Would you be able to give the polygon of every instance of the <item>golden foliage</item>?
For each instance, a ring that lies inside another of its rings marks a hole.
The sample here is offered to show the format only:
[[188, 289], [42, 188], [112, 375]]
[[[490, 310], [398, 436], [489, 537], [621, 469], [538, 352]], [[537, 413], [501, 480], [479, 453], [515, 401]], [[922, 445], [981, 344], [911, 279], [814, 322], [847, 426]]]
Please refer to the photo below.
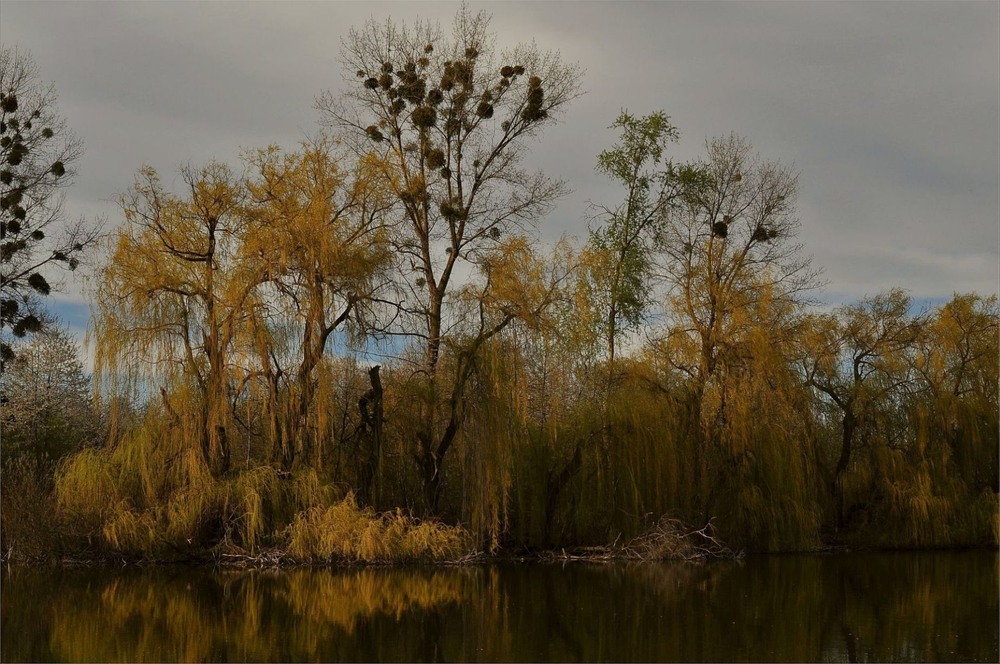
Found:
[[328, 561], [394, 562], [412, 560], [444, 561], [457, 559], [471, 552], [469, 534], [462, 529], [405, 515], [400, 511], [377, 514], [370, 508], [359, 508], [353, 494], [349, 493], [342, 501], [329, 507], [315, 507], [298, 514], [286, 533], [289, 553], [297, 558]]
[[[388, 617], [393, 626], [410, 616], [455, 605], [471, 595], [474, 577], [461, 570], [360, 570], [293, 569], [277, 573], [270, 571], [212, 571], [201, 568], [170, 569], [159, 567], [145, 570], [127, 569], [110, 575], [90, 568], [88, 577], [70, 573], [57, 577], [58, 594], [15, 611], [19, 627], [33, 621], [48, 632], [44, 660], [101, 661], [208, 661], [238, 659], [261, 661], [275, 658], [276, 651], [290, 659], [336, 660], [344, 639], [356, 634], [360, 625]], [[21, 591], [30, 581], [22, 577], [4, 577]], [[22, 568], [28, 578], [42, 570]], [[19, 634], [33, 634], [27, 628]]]

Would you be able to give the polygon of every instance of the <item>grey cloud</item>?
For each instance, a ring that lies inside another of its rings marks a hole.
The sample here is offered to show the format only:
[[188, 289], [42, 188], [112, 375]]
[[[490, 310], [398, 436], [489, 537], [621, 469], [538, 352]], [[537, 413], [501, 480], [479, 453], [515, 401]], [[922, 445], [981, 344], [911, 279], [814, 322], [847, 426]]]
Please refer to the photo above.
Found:
[[[1000, 20], [992, 3], [471, 3], [494, 13], [493, 26], [505, 46], [532, 39], [584, 67], [586, 95], [571, 105], [563, 124], [547, 132], [533, 149], [530, 164], [564, 179], [574, 191], [543, 222], [542, 237], [552, 240], [563, 233], [585, 237], [587, 201], [611, 202], [620, 194], [593, 171], [595, 155], [615, 138], [607, 128], [623, 106], [639, 114], [663, 108], [682, 131], [674, 156], [685, 160], [701, 155], [704, 138], [734, 131], [748, 136], [763, 156], [794, 164], [801, 172], [802, 240], [830, 281], [830, 292], [862, 295], [876, 285], [907, 287], [926, 297], [946, 296], [956, 290], [998, 291], [1000, 204]], [[111, 196], [127, 187], [137, 166], [146, 162], [170, 174], [178, 164], [215, 158], [235, 160], [241, 147], [293, 143], [317, 128], [316, 94], [342, 85], [337, 59], [341, 36], [368, 17], [440, 20], [446, 29], [458, 5], [450, 3], [27, 3], [4, 1], [0, 39], [32, 49], [44, 76], [56, 82], [65, 116], [86, 140], [88, 150], [67, 201], [69, 214], [103, 212], [115, 220]]]

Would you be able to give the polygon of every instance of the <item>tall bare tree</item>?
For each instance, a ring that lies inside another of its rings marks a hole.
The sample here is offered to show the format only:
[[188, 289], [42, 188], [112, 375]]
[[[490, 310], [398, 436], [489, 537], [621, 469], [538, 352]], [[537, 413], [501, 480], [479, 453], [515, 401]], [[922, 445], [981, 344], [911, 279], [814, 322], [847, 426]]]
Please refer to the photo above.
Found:
[[[759, 325], [768, 321], [754, 321], [751, 316], [764, 312], [782, 316], [793, 304], [804, 301], [806, 292], [818, 285], [818, 270], [814, 269], [796, 238], [799, 226], [794, 204], [798, 186], [796, 173], [779, 163], [765, 161], [754, 153], [748, 141], [735, 135], [709, 140], [707, 161], [701, 166], [705, 182], [686, 191], [684, 204], [672, 209], [670, 221], [663, 225], [658, 241], [660, 249], [658, 272], [668, 291], [668, 308], [675, 321], [664, 340], [676, 367], [693, 379], [698, 400], [727, 358], [737, 351], [749, 324]], [[780, 333], [781, 325], [772, 320], [775, 333]]]
[[[347, 88], [343, 95], [326, 94], [318, 101], [327, 123], [353, 136], [355, 149], [380, 165], [383, 181], [396, 197], [400, 222], [394, 242], [403, 276], [404, 308], [415, 322], [409, 333], [421, 338], [424, 352], [423, 373], [429, 384], [424, 423], [417, 435], [415, 459], [421, 471], [427, 508], [437, 512], [440, 489], [440, 465], [455, 436], [457, 407], [447, 406], [438, 422], [439, 358], [455, 324], [456, 283], [486, 259], [504, 238], [529, 230], [566, 189], [560, 181], [523, 168], [527, 148], [543, 128], [554, 123], [566, 104], [579, 94], [580, 69], [563, 63], [557, 53], [541, 51], [533, 44], [501, 52], [486, 13], [473, 13], [463, 4], [448, 35], [428, 22], [407, 26], [373, 21], [350, 32], [341, 49]], [[460, 403], [465, 371], [458, 370], [445, 403]], [[479, 346], [473, 337], [469, 347]]]
[[707, 141], [707, 160], [698, 168], [704, 181], [684, 192], [683, 203], [670, 210], [670, 219], [660, 229], [657, 271], [667, 292], [668, 329], [653, 345], [686, 383], [687, 436], [699, 441], [705, 454], [696, 469], [701, 484], [714, 488], [703, 492], [704, 517], [710, 517], [714, 502], [737, 460], [746, 456], [739, 434], [731, 425], [746, 405], [747, 373], [764, 360], [759, 339], [769, 335], [772, 349], [785, 347], [797, 309], [809, 289], [817, 285], [817, 275], [796, 239], [799, 223], [795, 209], [797, 177], [788, 167], [759, 158], [745, 139], [732, 135]]
[[[96, 239], [97, 231], [82, 220], [68, 226], [63, 223], [61, 190], [71, 182], [76, 162], [82, 154], [82, 143], [72, 132], [58, 111], [55, 86], [41, 82], [35, 63], [27, 52], [4, 46], [0, 52], [0, 332], [20, 337], [40, 329], [39, 299], [52, 291], [50, 266], [59, 266], [73, 270], [77, 267], [80, 253]], [[0, 342], [0, 367], [13, 355], [9, 344]]]

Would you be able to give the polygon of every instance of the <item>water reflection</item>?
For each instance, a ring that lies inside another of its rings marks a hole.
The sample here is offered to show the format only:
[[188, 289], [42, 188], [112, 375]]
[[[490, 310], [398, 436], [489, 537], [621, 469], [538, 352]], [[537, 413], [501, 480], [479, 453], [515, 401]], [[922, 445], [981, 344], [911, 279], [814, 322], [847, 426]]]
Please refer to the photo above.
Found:
[[1, 641], [3, 661], [265, 661], [342, 660], [639, 661], [998, 661], [998, 570], [996, 553], [970, 552], [833, 556], [779, 556], [698, 566], [661, 564], [599, 566], [509, 565], [464, 569], [295, 570], [274, 572], [173, 568], [123, 569], [14, 569], [3, 572]]

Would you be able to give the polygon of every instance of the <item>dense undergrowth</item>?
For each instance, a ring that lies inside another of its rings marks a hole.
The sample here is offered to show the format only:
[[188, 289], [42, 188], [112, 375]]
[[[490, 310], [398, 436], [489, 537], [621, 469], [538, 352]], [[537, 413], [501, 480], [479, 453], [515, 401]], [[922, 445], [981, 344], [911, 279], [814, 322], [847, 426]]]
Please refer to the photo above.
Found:
[[54, 492], [55, 508], [68, 550], [80, 555], [114, 555], [165, 560], [197, 559], [207, 553], [252, 556], [268, 550], [279, 549], [298, 561], [353, 563], [357, 562], [442, 561], [460, 558], [472, 551], [472, 539], [466, 530], [434, 521], [422, 521], [399, 510], [381, 513], [359, 505], [352, 491], [341, 496], [311, 468], [291, 473], [266, 465], [235, 473], [221, 481], [202, 471], [198, 455], [185, 455], [183, 441], [174, 431], [158, 429], [152, 424], [126, 435], [110, 450], [87, 449], [66, 460], [56, 473]]
[[[385, 426], [376, 471], [368, 475], [366, 441], [359, 433], [361, 415], [338, 404], [357, 402], [368, 386], [350, 376], [365, 370], [349, 362], [328, 362], [332, 388], [316, 406], [338, 411], [349, 421], [317, 438], [317, 461], [286, 466], [266, 460], [271, 447], [259, 432], [247, 437], [241, 460], [224, 473], [212, 473], [199, 446], [198, 407], [169, 416], [153, 401], [143, 413], [120, 419], [114, 433], [56, 461], [24, 454], [4, 466], [3, 500], [3, 555], [15, 560], [126, 558], [136, 560], [246, 560], [280, 551], [284, 561], [323, 563], [454, 561], [476, 553], [496, 554], [559, 551], [571, 557], [694, 558], [714, 547], [716, 555], [742, 551], [800, 551], [833, 544], [893, 548], [998, 545], [996, 466], [997, 414], [990, 397], [942, 398], [949, 410], [923, 397], [865, 429], [838, 486], [830, 479], [841, 450], [843, 429], [836, 419], [820, 417], [791, 372], [783, 376], [771, 371], [764, 387], [743, 386], [726, 422], [708, 435], [689, 404], [687, 386], [666, 390], [655, 362], [623, 361], [613, 382], [596, 373], [602, 392], [583, 389], [574, 395], [568, 385], [553, 382], [541, 390], [520, 348], [508, 340], [485, 351], [470, 389], [453, 464], [443, 467], [441, 511], [427, 519], [420, 478], [408, 453], [412, 390], [394, 367], [383, 367]], [[682, 539], [710, 522], [713, 539]], [[358, 487], [367, 484], [367, 498], [359, 497]]]

